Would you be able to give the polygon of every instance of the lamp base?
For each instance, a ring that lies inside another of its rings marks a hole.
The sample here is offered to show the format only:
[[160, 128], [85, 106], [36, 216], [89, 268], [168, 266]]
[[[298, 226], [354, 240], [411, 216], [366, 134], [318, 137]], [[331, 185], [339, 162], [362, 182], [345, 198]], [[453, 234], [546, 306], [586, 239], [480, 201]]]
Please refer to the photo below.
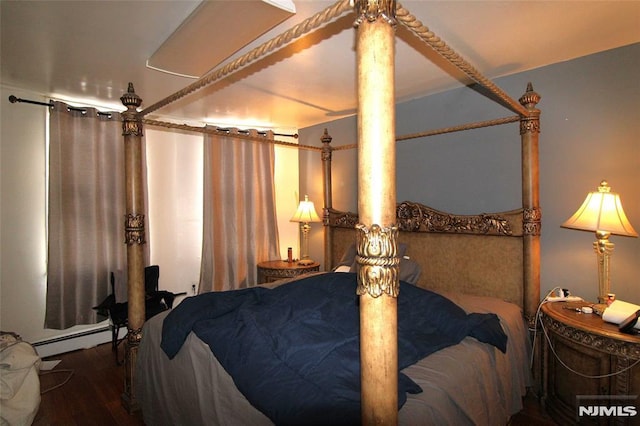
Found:
[[316, 263], [312, 260], [307, 258], [308, 259], [301, 259], [297, 262], [299, 266], [300, 265], [310, 265], [314, 263]]

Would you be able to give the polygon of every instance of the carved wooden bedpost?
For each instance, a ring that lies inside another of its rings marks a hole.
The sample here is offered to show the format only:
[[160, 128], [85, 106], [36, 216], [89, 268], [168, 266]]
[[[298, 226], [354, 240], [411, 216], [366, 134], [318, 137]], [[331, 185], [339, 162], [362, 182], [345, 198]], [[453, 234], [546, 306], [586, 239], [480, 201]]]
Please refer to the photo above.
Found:
[[395, 105], [394, 86], [395, 0], [355, 0], [357, 42], [358, 118], [358, 201], [359, 223], [356, 227], [356, 242], [358, 270], [358, 292], [360, 300], [360, 312], [362, 409], [362, 425], [396, 425], [398, 418], [397, 296], [399, 287], [397, 245], [395, 166]]
[[[321, 138], [322, 144], [322, 150], [321, 155], [323, 170], [323, 187], [324, 195], [323, 218], [324, 226], [328, 225], [329, 215], [329, 211], [333, 208], [332, 203], [332, 187], [331, 174], [332, 148], [330, 144], [333, 138], [328, 133], [327, 129], [325, 127], [323, 135]], [[324, 235], [325, 248], [324, 253], [324, 262], [325, 268], [331, 267], [332, 251], [332, 233], [326, 228]]]
[[125, 388], [122, 397], [123, 405], [130, 413], [139, 409], [134, 393], [133, 380], [138, 348], [142, 334], [142, 329], [145, 319], [144, 260], [143, 246], [145, 242], [145, 210], [143, 180], [142, 131], [142, 122], [137, 109], [142, 103], [141, 99], [134, 91], [133, 84], [129, 82], [128, 91], [121, 98], [122, 103], [127, 107], [127, 111], [123, 112], [123, 132], [125, 147], [125, 180], [126, 202], [125, 229], [125, 242], [127, 246], [128, 306], [128, 331], [125, 343]]
[[529, 111], [529, 116], [522, 116], [520, 122], [520, 129], [522, 149], [522, 192], [524, 212], [524, 237], [523, 242], [524, 276], [524, 314], [531, 321], [535, 316], [540, 296], [540, 250], [541, 214], [539, 192], [539, 161], [538, 152], [540, 125], [540, 111], [535, 107], [541, 97], [534, 91], [531, 83], [529, 83], [526, 92], [518, 101]]

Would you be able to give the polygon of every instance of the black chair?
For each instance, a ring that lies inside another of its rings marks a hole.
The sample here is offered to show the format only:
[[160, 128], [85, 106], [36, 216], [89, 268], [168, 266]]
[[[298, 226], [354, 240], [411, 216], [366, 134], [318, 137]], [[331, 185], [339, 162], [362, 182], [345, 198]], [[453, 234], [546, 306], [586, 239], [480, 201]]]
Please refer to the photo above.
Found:
[[[127, 326], [128, 320], [128, 302], [117, 302], [116, 297], [117, 291], [127, 289], [117, 289], [115, 285], [124, 285], [117, 282], [113, 271], [110, 276], [111, 282], [111, 294], [99, 305], [93, 308], [100, 314], [109, 317], [112, 334], [112, 349], [115, 354], [116, 362], [119, 366], [122, 362], [119, 360], [118, 347], [123, 339], [118, 338], [120, 328]], [[176, 294], [166, 291], [162, 291], [158, 290], [159, 275], [159, 265], [146, 266], [144, 272], [145, 276], [145, 316], [147, 320], [161, 312], [172, 308], [175, 297], [186, 293], [187, 292]]]

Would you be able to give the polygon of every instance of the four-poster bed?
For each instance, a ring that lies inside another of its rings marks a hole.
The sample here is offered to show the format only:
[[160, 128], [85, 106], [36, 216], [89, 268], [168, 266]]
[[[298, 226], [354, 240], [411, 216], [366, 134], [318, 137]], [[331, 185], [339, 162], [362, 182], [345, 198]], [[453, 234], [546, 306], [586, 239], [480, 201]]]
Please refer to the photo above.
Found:
[[[358, 216], [333, 210], [331, 187], [331, 148], [328, 134], [323, 139], [322, 155], [324, 176], [324, 220], [326, 225], [325, 266], [334, 266], [349, 244], [355, 244], [356, 250], [361, 382], [360, 392], [362, 424], [396, 424], [398, 420], [398, 350], [399, 242], [407, 242], [413, 260], [421, 265], [423, 273], [419, 285], [448, 294], [470, 312], [497, 312], [509, 339], [508, 357], [498, 362], [497, 370], [509, 372], [493, 379], [495, 392], [506, 397], [500, 402], [499, 415], [501, 422], [518, 408], [518, 403], [508, 399], [513, 396], [518, 401], [527, 383], [526, 331], [518, 308], [515, 321], [509, 312], [511, 306], [521, 307], [526, 318], [533, 318], [539, 299], [539, 248], [540, 220], [537, 155], [539, 126], [538, 96], [530, 86], [518, 104], [460, 57], [404, 9], [391, 0], [360, 0], [355, 2], [358, 92]], [[503, 104], [517, 113], [518, 117], [449, 130], [454, 131], [519, 120], [522, 149], [522, 208], [513, 212], [464, 217], [433, 211], [422, 205], [406, 202], [396, 206], [395, 167], [394, 27], [396, 19], [474, 81], [487, 89]], [[143, 260], [144, 226], [143, 194], [139, 172], [142, 166], [141, 145], [143, 116], [233, 72], [296, 37], [351, 9], [348, 0], [343, 0], [228, 65], [205, 76], [180, 92], [137, 113], [141, 101], [131, 87], [121, 100], [128, 109], [123, 115], [126, 152], [127, 213], [126, 232], [129, 284], [129, 330], [126, 342], [124, 402], [130, 410], [138, 408], [137, 394], [143, 399], [162, 398], [162, 389], [134, 388], [134, 376], [144, 377], [160, 367], [152, 364], [151, 346], [158, 344], [158, 329], [144, 326]], [[213, 391], [212, 399], [229, 399], [226, 413], [253, 412], [247, 402], [237, 397], [237, 390]], [[474, 346], [476, 356], [489, 350], [482, 343], [467, 340], [446, 350], [456, 351], [465, 346]], [[513, 304], [502, 305], [493, 299], [466, 299], [458, 293], [506, 298]], [[192, 334], [187, 340], [195, 340], [201, 355], [212, 364], [216, 357], [202, 351], [207, 347]], [[427, 358], [427, 370], [440, 369], [439, 352]], [[208, 372], [229, 382], [223, 369], [212, 366]], [[263, 414], [258, 412], [250, 421], [264, 422]], [[410, 422], [411, 408], [399, 415]], [[443, 408], [442, 418], [452, 415], [447, 408]], [[489, 363], [495, 363], [495, 351], [491, 351]], [[142, 338], [144, 351], [137, 363]], [[203, 400], [199, 405], [201, 409], [211, 403]], [[192, 406], [196, 417], [200, 410]], [[157, 404], [169, 403], [156, 399]], [[202, 424], [211, 419], [201, 418]]]

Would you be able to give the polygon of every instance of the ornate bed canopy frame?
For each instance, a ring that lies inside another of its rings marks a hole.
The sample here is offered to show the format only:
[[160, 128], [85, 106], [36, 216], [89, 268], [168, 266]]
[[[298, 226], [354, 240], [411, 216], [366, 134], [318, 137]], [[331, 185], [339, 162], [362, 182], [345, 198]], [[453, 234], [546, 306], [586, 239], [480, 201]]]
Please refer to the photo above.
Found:
[[[503, 104], [516, 113], [514, 117], [405, 136], [411, 138], [519, 121], [522, 147], [522, 210], [515, 214], [521, 217], [524, 295], [521, 304], [526, 315], [532, 316], [539, 299], [540, 221], [538, 178], [538, 141], [540, 112], [536, 107], [539, 97], [530, 86], [517, 103], [473, 67], [394, 0], [354, 0], [341, 0], [230, 63], [209, 73], [182, 90], [140, 111], [141, 100], [135, 93], [131, 84], [121, 99], [127, 110], [123, 115], [123, 131], [125, 147], [126, 216], [125, 239], [127, 246], [128, 297], [129, 303], [128, 333], [125, 343], [125, 389], [122, 397], [124, 406], [131, 412], [138, 408], [133, 387], [134, 368], [145, 319], [143, 245], [145, 241], [145, 218], [142, 173], [143, 168], [142, 143], [143, 124], [178, 127], [173, 124], [144, 119], [146, 115], [231, 74], [338, 16], [350, 11], [355, 11], [358, 94], [358, 216], [350, 219], [356, 234], [361, 327], [362, 419], [364, 424], [397, 424], [397, 304], [399, 259], [397, 255], [398, 240], [402, 229], [423, 225], [414, 214], [422, 207], [406, 205], [400, 207], [408, 214], [399, 224], [396, 218], [395, 154], [395, 137], [394, 56], [395, 25], [399, 22], [474, 81], [487, 89]], [[321, 151], [323, 160], [325, 211], [325, 224], [335, 219], [331, 194], [331, 155], [335, 149], [330, 146], [331, 137], [325, 135], [321, 148], [292, 144], [297, 148]], [[478, 224], [454, 217], [445, 217], [450, 226], [459, 227], [463, 231], [491, 228], [493, 232], [505, 232], [509, 224], [493, 217], [482, 218]], [[325, 259], [335, 259], [332, 232], [326, 232]]]

